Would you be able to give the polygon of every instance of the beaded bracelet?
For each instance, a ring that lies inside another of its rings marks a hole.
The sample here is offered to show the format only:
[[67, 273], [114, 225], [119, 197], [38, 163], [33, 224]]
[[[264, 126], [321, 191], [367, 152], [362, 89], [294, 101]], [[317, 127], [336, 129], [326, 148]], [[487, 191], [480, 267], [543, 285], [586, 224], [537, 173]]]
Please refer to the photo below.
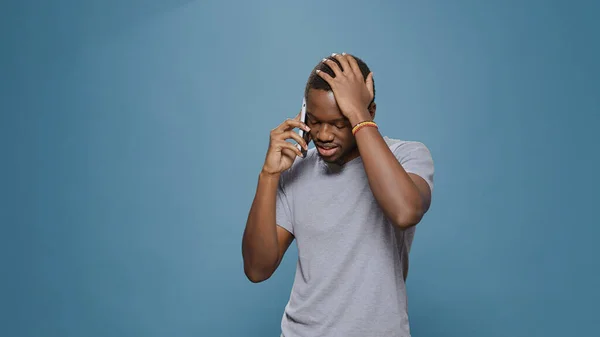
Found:
[[357, 131], [364, 127], [373, 127], [378, 128], [377, 124], [375, 122], [369, 121], [363, 121], [365, 122], [361, 122], [355, 125], [352, 130], [352, 134], [355, 135]]

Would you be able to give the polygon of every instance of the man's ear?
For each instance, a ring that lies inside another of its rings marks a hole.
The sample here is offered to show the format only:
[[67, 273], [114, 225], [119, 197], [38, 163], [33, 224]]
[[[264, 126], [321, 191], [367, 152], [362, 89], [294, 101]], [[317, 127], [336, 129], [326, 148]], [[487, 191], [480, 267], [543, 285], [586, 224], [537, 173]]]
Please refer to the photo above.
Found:
[[368, 109], [371, 116], [371, 119], [374, 120], [376, 112], [376, 104], [377, 103], [373, 102], [369, 105]]

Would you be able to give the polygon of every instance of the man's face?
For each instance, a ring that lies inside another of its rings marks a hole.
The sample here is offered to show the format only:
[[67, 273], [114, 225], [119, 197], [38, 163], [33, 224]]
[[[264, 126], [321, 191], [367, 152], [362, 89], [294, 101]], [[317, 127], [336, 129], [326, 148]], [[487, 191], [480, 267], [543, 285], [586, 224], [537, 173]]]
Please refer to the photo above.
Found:
[[309, 89], [307, 97], [307, 114], [306, 123], [311, 128], [310, 135], [321, 157], [324, 161], [332, 163], [343, 164], [358, 156], [358, 151], [349, 120], [343, 116], [336, 102], [333, 92], [329, 91], [314, 89]]

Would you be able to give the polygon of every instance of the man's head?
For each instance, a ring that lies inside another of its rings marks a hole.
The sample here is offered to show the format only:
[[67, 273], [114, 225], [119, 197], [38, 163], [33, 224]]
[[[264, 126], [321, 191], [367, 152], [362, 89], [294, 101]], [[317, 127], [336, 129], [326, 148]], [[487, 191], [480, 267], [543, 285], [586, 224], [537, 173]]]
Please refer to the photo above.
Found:
[[[319, 62], [310, 75], [305, 88], [305, 96], [307, 100], [307, 125], [311, 128], [310, 135], [323, 160], [332, 163], [343, 164], [358, 156], [358, 151], [355, 139], [352, 133], [352, 126], [347, 118], [344, 117], [338, 106], [331, 88], [329, 84], [318, 75], [316, 73], [317, 69], [324, 72], [335, 78], [335, 74], [324, 62]], [[362, 60], [355, 56], [353, 56], [356, 60], [365, 81], [370, 71], [369, 67]], [[376, 107], [374, 95], [372, 102], [367, 107], [373, 119], [374, 118]], [[332, 60], [342, 67], [335, 57], [331, 56], [327, 58]]]

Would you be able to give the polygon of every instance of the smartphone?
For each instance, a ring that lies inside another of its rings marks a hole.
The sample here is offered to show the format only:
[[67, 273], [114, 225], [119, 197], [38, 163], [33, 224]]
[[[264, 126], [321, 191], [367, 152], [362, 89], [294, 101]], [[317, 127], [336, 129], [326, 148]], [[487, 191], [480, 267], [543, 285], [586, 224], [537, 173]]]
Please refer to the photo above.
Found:
[[[302, 106], [301, 110], [300, 119], [301, 122], [306, 124], [306, 98], [304, 97], [302, 102]], [[299, 132], [300, 138], [301, 136], [308, 145], [309, 141], [310, 134], [304, 130], [303, 129], [299, 129]], [[301, 144], [297, 144], [297, 146], [301, 152], [303, 156], [302, 158], [306, 157], [307, 153], [307, 150], [306, 150], [299, 145]]]

